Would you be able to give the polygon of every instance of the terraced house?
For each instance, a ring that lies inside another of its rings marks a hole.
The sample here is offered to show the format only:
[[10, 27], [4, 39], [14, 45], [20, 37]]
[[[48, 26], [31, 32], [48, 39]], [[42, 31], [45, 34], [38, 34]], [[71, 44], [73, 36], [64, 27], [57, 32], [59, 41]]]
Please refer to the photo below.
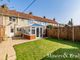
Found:
[[50, 25], [57, 26], [57, 22], [54, 20], [48, 19], [44, 17], [44, 18], [36, 16], [31, 15], [33, 14], [28, 14], [21, 12], [20, 12], [13, 10], [9, 10], [7, 6], [3, 5], [0, 7], [0, 25], [5, 27], [5, 36], [8, 37], [14, 37], [15, 36], [20, 37], [24, 37], [28, 39], [42, 38], [45, 32], [47, 24], [48, 25]]

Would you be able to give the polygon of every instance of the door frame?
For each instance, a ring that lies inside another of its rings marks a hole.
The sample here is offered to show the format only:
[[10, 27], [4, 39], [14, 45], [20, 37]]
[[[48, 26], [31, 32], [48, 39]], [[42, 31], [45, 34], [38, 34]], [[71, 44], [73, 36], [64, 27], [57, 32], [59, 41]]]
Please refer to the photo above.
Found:
[[[43, 36], [43, 27], [39, 26], [39, 27], [35, 27], [35, 34], [36, 38], [42, 38]], [[39, 37], [37, 37], [37, 32], [37, 28], [39, 28], [39, 30], [38, 34], [39, 32]], [[40, 31], [41, 31], [40, 27], [41, 28], [42, 28], [42, 36], [41, 35]]]

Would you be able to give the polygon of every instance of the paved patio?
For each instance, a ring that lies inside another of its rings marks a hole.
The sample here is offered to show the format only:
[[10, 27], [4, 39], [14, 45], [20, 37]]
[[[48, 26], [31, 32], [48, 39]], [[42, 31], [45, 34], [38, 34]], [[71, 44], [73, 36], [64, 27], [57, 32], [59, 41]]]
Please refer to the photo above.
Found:
[[37, 39], [33, 40], [13, 40], [10, 38], [6, 39], [8, 40], [2, 42], [1, 44], [0, 42], [0, 60], [5, 60], [6, 58], [6, 53], [8, 57], [7, 60], [16, 60], [16, 55], [15, 51], [13, 47], [14, 45], [23, 43], [33, 41], [35, 41]]

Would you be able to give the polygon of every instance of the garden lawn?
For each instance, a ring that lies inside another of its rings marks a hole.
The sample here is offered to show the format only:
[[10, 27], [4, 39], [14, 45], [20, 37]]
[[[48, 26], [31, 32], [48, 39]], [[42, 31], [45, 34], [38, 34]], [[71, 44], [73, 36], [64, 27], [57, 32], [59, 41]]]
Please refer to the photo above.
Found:
[[[79, 60], [80, 58], [80, 57], [75, 57], [76, 54], [77, 56], [80, 52], [80, 43], [76, 42], [73, 42], [65, 40], [60, 39], [60, 40], [55, 39], [51, 38], [47, 38], [43, 39], [35, 41], [23, 43], [24, 44], [15, 45], [14, 48], [16, 52], [17, 60], [65, 60], [63, 59], [68, 60], [72, 60], [70, 59], [75, 60]], [[71, 56], [71, 54], [73, 55], [75, 56]]]

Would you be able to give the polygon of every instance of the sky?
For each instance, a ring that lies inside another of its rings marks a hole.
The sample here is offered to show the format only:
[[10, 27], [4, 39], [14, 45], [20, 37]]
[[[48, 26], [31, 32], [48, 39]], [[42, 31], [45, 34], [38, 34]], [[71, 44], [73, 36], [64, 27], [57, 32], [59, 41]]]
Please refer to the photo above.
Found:
[[[36, 0], [35, 4], [34, 2], [33, 5], [29, 7], [29, 9], [24, 12], [26, 13], [33, 12], [33, 15], [42, 17], [45, 16], [47, 16], [45, 17], [51, 19], [55, 18], [57, 22], [63, 24], [67, 24], [70, 19], [71, 21], [71, 17], [73, 20], [73, 24], [76, 25], [80, 25], [80, 0]], [[10, 9], [12, 10], [16, 10], [22, 12], [26, 9], [25, 8], [34, 0], [10, 0], [10, 2], [7, 2], [7, 0], [2, 0], [4, 1], [0, 1], [0, 5], [5, 4], [7, 4]]]

